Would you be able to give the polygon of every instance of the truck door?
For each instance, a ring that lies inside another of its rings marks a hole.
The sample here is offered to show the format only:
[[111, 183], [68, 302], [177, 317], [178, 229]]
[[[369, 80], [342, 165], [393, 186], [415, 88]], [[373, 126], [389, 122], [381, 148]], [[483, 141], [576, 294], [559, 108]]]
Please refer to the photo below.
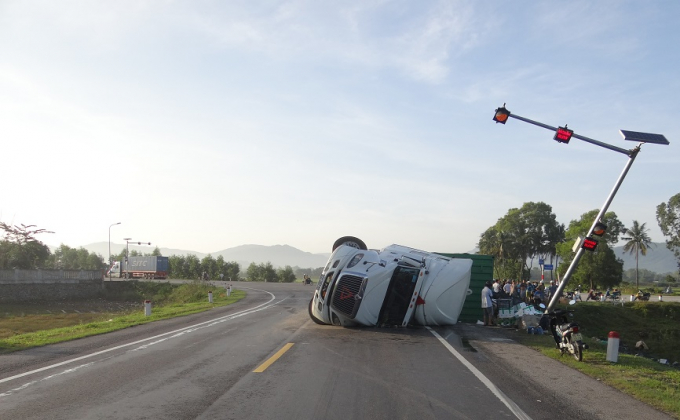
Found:
[[401, 326], [408, 311], [411, 299], [419, 279], [420, 269], [414, 267], [398, 266], [393, 273], [385, 297], [378, 319], [378, 326], [385, 325], [397, 325]]

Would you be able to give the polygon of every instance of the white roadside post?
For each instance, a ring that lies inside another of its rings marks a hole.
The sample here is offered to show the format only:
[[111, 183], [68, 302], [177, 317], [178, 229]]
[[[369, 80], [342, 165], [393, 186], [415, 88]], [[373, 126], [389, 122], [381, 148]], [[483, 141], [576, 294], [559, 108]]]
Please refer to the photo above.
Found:
[[212, 291], [209, 291], [208, 293], [208, 297], [209, 303], [213, 303], [213, 296]]
[[608, 342], [607, 349], [606, 360], [613, 363], [617, 363], [618, 359], [618, 352], [620, 337], [619, 333], [615, 331], [611, 331], [608, 335]]
[[232, 288], [231, 283], [227, 288], [227, 296], [229, 297], [231, 294], [231, 286]]
[[145, 300], [144, 303], [145, 312], [145, 316], [150, 316], [151, 314], [151, 300]]

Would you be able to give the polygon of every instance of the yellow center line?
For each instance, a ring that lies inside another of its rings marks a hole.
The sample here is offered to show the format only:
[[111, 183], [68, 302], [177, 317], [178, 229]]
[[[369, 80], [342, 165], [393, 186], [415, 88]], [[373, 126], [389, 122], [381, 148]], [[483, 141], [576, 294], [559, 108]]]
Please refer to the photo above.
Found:
[[287, 351], [295, 344], [293, 343], [288, 343], [276, 353], [272, 356], [266, 361], [256, 368], [253, 372], [258, 373], [264, 372], [267, 368], [277, 360]]

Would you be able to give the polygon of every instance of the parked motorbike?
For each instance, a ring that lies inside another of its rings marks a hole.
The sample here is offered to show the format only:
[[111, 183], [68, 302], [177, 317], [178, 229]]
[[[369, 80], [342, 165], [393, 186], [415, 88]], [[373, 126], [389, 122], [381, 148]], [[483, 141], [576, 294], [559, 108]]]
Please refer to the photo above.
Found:
[[646, 292], [638, 291], [636, 298], [638, 300], [645, 301], [649, 301], [651, 294], [648, 292]]
[[[583, 350], [589, 348], [583, 342], [578, 323], [569, 320], [569, 316], [573, 316], [573, 311], [558, 309], [543, 315], [541, 320], [541, 324], [545, 324], [551, 331], [556, 344], [556, 348], [560, 350], [562, 354], [569, 353], [573, 355], [576, 360], [582, 361], [582, 356]], [[569, 304], [575, 304], [574, 299]]]
[[566, 294], [566, 298], [570, 300], [578, 301], [582, 301], [582, 299], [580, 295], [580, 291], [576, 290], [574, 291], [568, 291]]

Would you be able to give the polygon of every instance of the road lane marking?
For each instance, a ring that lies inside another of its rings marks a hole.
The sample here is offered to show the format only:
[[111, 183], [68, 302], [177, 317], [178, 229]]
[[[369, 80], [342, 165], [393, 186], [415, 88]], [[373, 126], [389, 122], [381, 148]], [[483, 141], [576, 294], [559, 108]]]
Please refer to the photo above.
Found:
[[447, 349], [451, 353], [466, 367], [512, 412], [519, 420], [531, 420], [531, 417], [527, 414], [513, 401], [508, 397], [489, 380], [485, 375], [469, 362], [457, 351], [442, 337], [438, 333], [428, 326], [424, 327], [429, 330]]
[[163, 337], [169, 335], [175, 334], [207, 324], [214, 324], [219, 320], [229, 320], [243, 316], [263, 310], [275, 305], [269, 305], [276, 297], [271, 293], [263, 290], [255, 289], [250, 289], [262, 291], [271, 295], [271, 299], [268, 301], [252, 308], [214, 319], [161, 334], [114, 347], [71, 359], [58, 363], [46, 366], [6, 378], [0, 379], [0, 383], [4, 383], [16, 379], [79, 361], [120, 349], [133, 346]]
[[264, 372], [267, 368], [277, 360], [295, 344], [293, 343], [288, 343], [276, 353], [272, 356], [266, 361], [256, 368], [253, 372], [256, 373], [260, 373]]

